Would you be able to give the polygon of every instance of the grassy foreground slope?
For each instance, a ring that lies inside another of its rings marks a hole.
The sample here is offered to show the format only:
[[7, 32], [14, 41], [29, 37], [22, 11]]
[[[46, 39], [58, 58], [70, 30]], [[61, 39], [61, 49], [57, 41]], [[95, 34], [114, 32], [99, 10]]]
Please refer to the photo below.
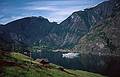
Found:
[[61, 67], [50, 63], [49, 66], [45, 67], [47, 66], [44, 66], [41, 64], [35, 61], [31, 58], [22, 54], [14, 52], [7, 53], [2, 51], [0, 51], [0, 77], [104, 77], [104, 76], [97, 74], [84, 71], [78, 70], [72, 70], [68, 69], [60, 70], [59, 67]]

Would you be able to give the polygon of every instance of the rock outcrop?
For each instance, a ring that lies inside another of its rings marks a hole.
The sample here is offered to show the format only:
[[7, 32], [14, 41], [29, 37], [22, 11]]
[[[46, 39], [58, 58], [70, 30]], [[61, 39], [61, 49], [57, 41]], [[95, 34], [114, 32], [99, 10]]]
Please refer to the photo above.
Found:
[[[99, 71], [103, 73], [108, 75], [110, 77], [118, 77], [120, 76], [119, 71], [120, 73], [120, 1], [118, 0], [110, 0], [113, 5], [114, 3], [113, 9], [112, 7], [113, 11], [110, 16], [109, 16], [104, 20], [98, 23], [85, 35], [80, 39], [78, 44], [74, 47], [73, 51], [81, 53], [83, 60], [82, 65], [88, 68], [94, 68], [95, 66], [95, 69], [99, 69]], [[87, 56], [83, 56], [85, 55], [89, 55]], [[95, 56], [97, 57], [92, 57]], [[82, 61], [82, 59], [80, 60]]]
[[92, 8], [85, 9], [84, 11], [79, 11], [75, 12], [65, 20], [62, 23], [58, 24], [54, 22], [49, 22], [46, 18], [40, 17], [28, 17], [14, 21], [4, 25], [5, 26], [4, 28], [6, 32], [8, 32], [11, 37], [12, 40], [22, 42], [29, 45], [33, 45], [35, 43], [39, 43], [41, 45], [47, 45], [49, 47], [66, 48], [70, 48], [74, 47], [74, 45], [78, 43], [79, 39], [83, 36], [97, 23], [104, 20], [105, 19], [110, 15], [111, 15], [112, 11], [113, 4], [109, 1], [106, 1]]

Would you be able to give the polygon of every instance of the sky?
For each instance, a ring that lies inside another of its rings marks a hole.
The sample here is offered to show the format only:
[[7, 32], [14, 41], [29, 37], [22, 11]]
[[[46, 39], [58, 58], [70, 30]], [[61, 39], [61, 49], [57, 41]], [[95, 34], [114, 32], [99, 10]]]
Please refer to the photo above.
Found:
[[83, 10], [86, 8], [89, 8], [95, 6], [100, 3], [106, 0], [0, 0], [0, 24], [5, 24], [12, 21], [26, 17], [35, 16], [41, 16], [48, 19], [49, 21], [53, 22], [57, 22], [59, 23], [63, 21], [64, 20], [74, 12], [76, 11]]

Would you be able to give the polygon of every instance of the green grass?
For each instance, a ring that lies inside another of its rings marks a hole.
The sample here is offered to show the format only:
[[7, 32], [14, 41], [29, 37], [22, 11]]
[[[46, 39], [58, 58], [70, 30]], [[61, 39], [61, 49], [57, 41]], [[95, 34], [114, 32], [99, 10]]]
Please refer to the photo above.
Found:
[[12, 55], [10, 56], [18, 60], [23, 61], [28, 61], [33, 59], [29, 57], [19, 53], [12, 52], [10, 55]]
[[[5, 66], [3, 72], [3, 77], [104, 77], [104, 76], [97, 74], [84, 71], [78, 70], [74, 70], [66, 69], [64, 70], [68, 72], [65, 72], [58, 69], [59, 66], [54, 64], [50, 64], [50, 66], [48, 66], [52, 68], [48, 68], [42, 66], [38, 66], [39, 63], [34, 61], [32, 60], [34, 59], [32, 59], [27, 56], [23, 55], [19, 53], [12, 52], [9, 56], [11, 56], [11, 59], [10, 57], [9, 62], [12, 58], [12, 60], [13, 61], [12, 57], [13, 58], [16, 59], [15, 61], [17, 60], [18, 63], [22, 62], [22, 66], [23, 66], [25, 67], [15, 66]], [[26, 66], [26, 62], [24, 61], [28, 61], [28, 62]]]
[[79, 70], [69, 70], [69, 72], [71, 72], [75, 74], [80, 75], [82, 77], [104, 77], [102, 75], [93, 73], [88, 72]]

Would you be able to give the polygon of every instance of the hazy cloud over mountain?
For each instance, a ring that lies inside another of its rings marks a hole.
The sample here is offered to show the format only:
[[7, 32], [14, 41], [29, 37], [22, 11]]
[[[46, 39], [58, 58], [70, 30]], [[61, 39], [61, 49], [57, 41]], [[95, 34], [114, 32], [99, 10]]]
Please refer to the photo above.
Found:
[[25, 17], [30, 16], [42, 16], [47, 18], [51, 21], [55, 21], [59, 23], [62, 21], [72, 13], [75, 11], [82, 10], [86, 8], [89, 8], [94, 6], [98, 4], [99, 3], [103, 2], [105, 0], [0, 0], [0, 10], [1, 8], [0, 15], [0, 23], [3, 23], [4, 24], [10, 21], [11, 21]]

